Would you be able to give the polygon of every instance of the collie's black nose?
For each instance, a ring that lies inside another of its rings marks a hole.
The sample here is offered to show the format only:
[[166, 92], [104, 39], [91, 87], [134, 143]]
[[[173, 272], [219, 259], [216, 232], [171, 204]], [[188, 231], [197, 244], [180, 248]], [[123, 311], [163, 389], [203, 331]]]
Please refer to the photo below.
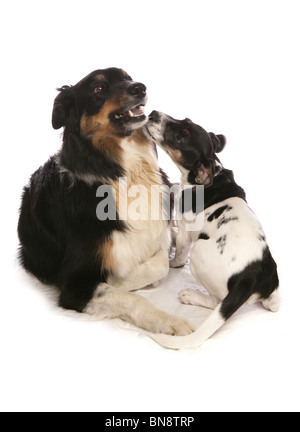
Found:
[[142, 97], [146, 95], [146, 87], [144, 84], [140, 83], [135, 83], [130, 86], [128, 91], [129, 91], [130, 94], [136, 97]]
[[154, 112], [153, 110], [149, 116], [149, 120], [156, 123], [159, 123], [160, 119], [160, 115], [159, 112], [158, 112], [154, 110]]

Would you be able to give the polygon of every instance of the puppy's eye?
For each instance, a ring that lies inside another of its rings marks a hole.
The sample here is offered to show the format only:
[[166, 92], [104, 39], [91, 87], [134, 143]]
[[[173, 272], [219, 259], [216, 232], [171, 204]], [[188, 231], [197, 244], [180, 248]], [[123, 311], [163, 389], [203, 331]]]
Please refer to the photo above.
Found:
[[99, 94], [103, 91], [103, 87], [101, 86], [97, 86], [94, 90], [94, 94]]
[[175, 139], [177, 143], [181, 143], [183, 139], [183, 137], [180, 133], [176, 133], [175, 135]]

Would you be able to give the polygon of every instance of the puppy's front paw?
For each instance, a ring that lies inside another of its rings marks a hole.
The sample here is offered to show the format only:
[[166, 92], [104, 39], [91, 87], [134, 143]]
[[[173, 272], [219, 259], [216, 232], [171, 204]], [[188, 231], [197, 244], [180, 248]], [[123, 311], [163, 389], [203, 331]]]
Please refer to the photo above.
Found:
[[199, 305], [199, 290], [187, 289], [180, 291], [178, 297], [181, 303], [185, 304], [194, 305]]
[[172, 268], [177, 268], [184, 267], [187, 262], [185, 259], [185, 261], [181, 261], [175, 258], [169, 261], [169, 266]]

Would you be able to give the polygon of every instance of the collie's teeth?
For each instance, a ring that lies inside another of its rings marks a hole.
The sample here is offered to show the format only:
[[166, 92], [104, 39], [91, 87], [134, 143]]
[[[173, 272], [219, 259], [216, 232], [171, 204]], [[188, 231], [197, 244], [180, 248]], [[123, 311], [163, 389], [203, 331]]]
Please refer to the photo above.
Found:
[[128, 112], [130, 117], [134, 117], [134, 115], [132, 111], [130, 109]]

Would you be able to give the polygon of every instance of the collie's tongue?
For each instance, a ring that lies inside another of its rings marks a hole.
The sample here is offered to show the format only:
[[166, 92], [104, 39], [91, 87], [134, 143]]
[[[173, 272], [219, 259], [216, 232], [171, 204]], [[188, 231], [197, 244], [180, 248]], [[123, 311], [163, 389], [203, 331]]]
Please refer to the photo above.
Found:
[[144, 113], [144, 107], [142, 106], [138, 106], [140, 107], [136, 107], [129, 111], [128, 112], [129, 116], [132, 117], [138, 117], [143, 115]]

